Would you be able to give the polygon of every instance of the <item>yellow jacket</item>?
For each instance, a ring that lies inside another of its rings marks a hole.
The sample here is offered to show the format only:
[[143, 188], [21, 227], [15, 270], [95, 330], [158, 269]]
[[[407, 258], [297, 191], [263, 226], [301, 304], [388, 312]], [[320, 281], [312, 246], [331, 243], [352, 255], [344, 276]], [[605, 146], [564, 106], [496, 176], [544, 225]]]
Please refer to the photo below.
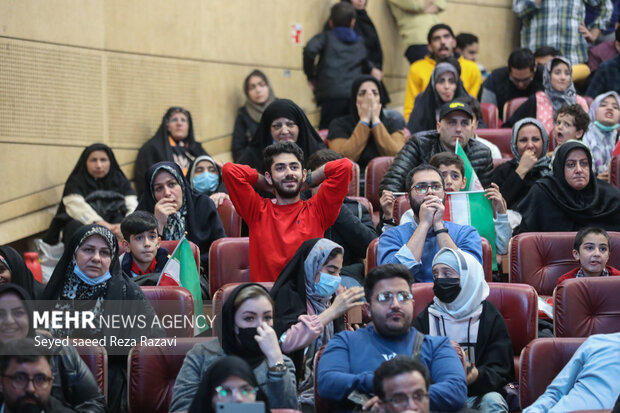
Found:
[[[413, 63], [410, 67], [407, 79], [403, 112], [405, 118], [407, 121], [412, 110], [413, 110], [415, 98], [426, 89], [436, 64], [434, 59], [428, 55], [424, 58]], [[464, 87], [469, 94], [476, 98], [482, 83], [482, 77], [479, 69], [476, 63], [460, 56], [458, 60], [461, 66], [461, 77]]]
[[[427, 0], [388, 0], [391, 11], [396, 21], [405, 49], [411, 45], [420, 44], [424, 45], [427, 44], [427, 36], [428, 32], [432, 26], [441, 22], [437, 15], [424, 12], [426, 6]], [[440, 11], [446, 10], [446, 0], [431, 0], [429, 3], [437, 6]]]

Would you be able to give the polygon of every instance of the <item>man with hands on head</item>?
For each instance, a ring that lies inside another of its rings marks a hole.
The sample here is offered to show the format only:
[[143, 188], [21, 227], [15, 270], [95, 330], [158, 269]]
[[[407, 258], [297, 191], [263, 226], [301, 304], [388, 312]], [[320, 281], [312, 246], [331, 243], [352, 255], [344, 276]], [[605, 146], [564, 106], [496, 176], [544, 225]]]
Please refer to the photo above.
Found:
[[420, 165], [412, 170], [407, 180], [409, 190], [408, 195], [410, 203], [414, 213], [414, 221], [407, 224], [391, 228], [382, 234], [379, 240], [378, 251], [378, 264], [397, 263], [405, 265], [410, 271], [416, 282], [433, 282], [431, 262], [436, 252], [445, 247], [455, 249], [459, 248], [471, 254], [482, 264], [482, 254], [481, 239], [476, 229], [468, 225], [461, 225], [443, 220], [445, 194], [443, 177], [438, 169], [429, 165]]

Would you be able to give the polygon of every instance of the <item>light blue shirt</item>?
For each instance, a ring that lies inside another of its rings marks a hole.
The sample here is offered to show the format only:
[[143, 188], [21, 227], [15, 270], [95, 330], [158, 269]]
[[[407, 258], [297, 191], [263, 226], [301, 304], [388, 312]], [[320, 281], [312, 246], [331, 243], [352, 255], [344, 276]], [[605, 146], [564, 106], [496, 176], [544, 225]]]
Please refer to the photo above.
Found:
[[[420, 261], [416, 260], [406, 244], [417, 227], [417, 222], [413, 222], [388, 229], [380, 236], [377, 256], [378, 264], [397, 263], [405, 265], [410, 271], [416, 282], [432, 282], [432, 261], [439, 248], [436, 236], [432, 230], [427, 234]], [[448, 230], [449, 235], [458, 248], [472, 254], [482, 265], [482, 252], [481, 239], [476, 229], [468, 225], [461, 225], [450, 222], [444, 221], [444, 225]]]
[[566, 365], [547, 388], [544, 394], [538, 398], [534, 404], [525, 409], [522, 413], [536, 413], [540, 412], [559, 413], [580, 410], [612, 409], [620, 393], [620, 333], [602, 334], [590, 336], [579, 348]]

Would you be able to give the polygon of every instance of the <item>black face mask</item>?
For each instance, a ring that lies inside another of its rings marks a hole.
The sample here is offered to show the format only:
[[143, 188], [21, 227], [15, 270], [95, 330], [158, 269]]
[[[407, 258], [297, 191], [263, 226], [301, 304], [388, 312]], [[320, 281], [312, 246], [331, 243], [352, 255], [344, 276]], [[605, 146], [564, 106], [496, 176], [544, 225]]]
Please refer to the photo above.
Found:
[[240, 343], [250, 356], [254, 356], [261, 355], [262, 351], [260, 347], [254, 337], [257, 335], [257, 327], [252, 327], [250, 328], [238, 328], [238, 332], [237, 336]]
[[461, 289], [460, 283], [460, 279], [456, 278], [436, 278], [434, 282], [433, 290], [436, 297], [441, 301], [445, 303], [450, 303], [454, 301], [460, 293]]

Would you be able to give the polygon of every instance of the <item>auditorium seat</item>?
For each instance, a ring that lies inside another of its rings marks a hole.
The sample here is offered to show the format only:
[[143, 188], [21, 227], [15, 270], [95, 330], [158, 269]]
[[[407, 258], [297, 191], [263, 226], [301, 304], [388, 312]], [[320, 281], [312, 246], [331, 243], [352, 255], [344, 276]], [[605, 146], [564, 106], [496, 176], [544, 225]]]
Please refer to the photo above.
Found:
[[[519, 370], [519, 358], [521, 351], [529, 342], [537, 337], [537, 296], [533, 287], [527, 285], [489, 282], [489, 295], [487, 299], [495, 306], [502, 315], [506, 323], [511, 338], [514, 353], [515, 373], [517, 379]], [[434, 295], [432, 288], [434, 283], [416, 283], [411, 286], [414, 299], [414, 318], [433, 301]]]
[[249, 261], [249, 237], [240, 237], [238, 238], [222, 238], [213, 242], [210, 248], [209, 255], [209, 288], [211, 296], [224, 284], [236, 282], [250, 282]]
[[580, 278], [566, 280], [556, 287], [554, 294], [554, 336], [559, 337], [587, 337], [594, 334], [600, 334], [620, 332], [620, 282], [620, 276]]
[[612, 157], [610, 165], [610, 184], [620, 189], [620, 154], [617, 155], [613, 157]]
[[[510, 242], [509, 253], [509, 283], [523, 283], [531, 285], [535, 288], [539, 295], [547, 297], [551, 296], [560, 276], [576, 268], [578, 264], [572, 256], [573, 245], [576, 232], [543, 232], [539, 233], [523, 233], [513, 237]], [[610, 257], [607, 264], [616, 268], [620, 268], [620, 232], [609, 232], [610, 240]]]
[[511, 135], [512, 131], [508, 128], [497, 128], [493, 129], [476, 129], [476, 135], [487, 140], [498, 146], [503, 158], [513, 159], [513, 155], [511, 149]]
[[317, 131], [319, 136], [326, 145], [329, 146], [327, 138], [329, 130], [330, 129], [321, 129]]
[[325, 349], [326, 345], [323, 345], [318, 351], [315, 355], [313, 363], [313, 370], [316, 374], [313, 374], [314, 388], [314, 395], [315, 409], [316, 413], [331, 413], [334, 409], [333, 403], [326, 399], [320, 398], [318, 391], [318, 367], [320, 359]]
[[390, 156], [383, 156], [381, 157], [377, 157], [371, 160], [366, 167], [365, 176], [365, 197], [372, 203], [374, 211], [373, 221], [378, 225], [381, 208], [380, 205], [379, 186], [383, 177], [389, 168], [393, 161], [394, 157]]
[[[160, 240], [160, 248], [166, 248], [171, 255], [173, 253], [179, 242], [179, 240]], [[200, 272], [200, 252], [198, 246], [191, 241], [188, 240], [195, 260], [198, 272]]]
[[480, 103], [481, 110], [483, 119], [485, 124], [486, 124], [487, 128], [499, 128], [499, 120], [498, 109], [496, 105], [492, 103]]
[[169, 407], [172, 397], [172, 392], [175, 380], [182, 366], [186, 354], [196, 343], [218, 339], [214, 337], [202, 338], [196, 337], [190, 338], [177, 338], [175, 346], [136, 346], [130, 351], [127, 364], [128, 368], [127, 374], [128, 380], [128, 400], [129, 412], [134, 413], [165, 413], [169, 412]]
[[97, 345], [85, 346], [87, 345], [73, 345], [78, 352], [81, 358], [87, 366], [93, 375], [106, 400], [108, 397], [108, 356], [105, 347]]
[[397, 224], [400, 224], [400, 219], [405, 212], [411, 208], [408, 196], [406, 195], [400, 195], [395, 200], [393, 214], [394, 219]]
[[352, 161], [353, 169], [352, 178], [350, 183], [349, 188], [348, 196], [353, 196], [358, 197], [360, 194], [359, 188], [360, 174], [360, 169], [359, 165], [355, 162]]
[[[161, 321], [163, 316], [180, 315], [191, 317], [195, 314], [194, 299], [190, 291], [183, 287], [171, 286], [140, 286], [141, 289], [150, 302]], [[165, 329], [168, 337], [190, 337], [194, 336], [194, 331], [191, 324], [184, 323], [183, 327], [175, 328], [171, 327]]]
[[503, 117], [502, 121], [505, 122], [512, 116], [521, 105], [527, 101], [528, 97], [518, 97], [510, 100], [505, 103], [503, 111]]
[[545, 391], [547, 387], [567, 363], [579, 347], [585, 340], [585, 338], [538, 338], [531, 341], [523, 350], [521, 354], [519, 380], [520, 387], [519, 388], [521, 408], [523, 409], [534, 403]]
[[349, 199], [357, 201], [367, 209], [372, 219], [374, 210], [372, 205], [369, 200], [364, 197], [358, 196], [348, 196]]
[[232, 202], [228, 199], [224, 199], [221, 205], [218, 206], [217, 209], [218, 214], [222, 222], [225, 233], [227, 237], [240, 237], [241, 235], [242, 218], [237, 212]]
[[367, 248], [367, 252], [365, 261], [365, 274], [366, 274], [375, 267], [377, 266], [377, 250], [378, 248], [379, 236], [371, 241]]

